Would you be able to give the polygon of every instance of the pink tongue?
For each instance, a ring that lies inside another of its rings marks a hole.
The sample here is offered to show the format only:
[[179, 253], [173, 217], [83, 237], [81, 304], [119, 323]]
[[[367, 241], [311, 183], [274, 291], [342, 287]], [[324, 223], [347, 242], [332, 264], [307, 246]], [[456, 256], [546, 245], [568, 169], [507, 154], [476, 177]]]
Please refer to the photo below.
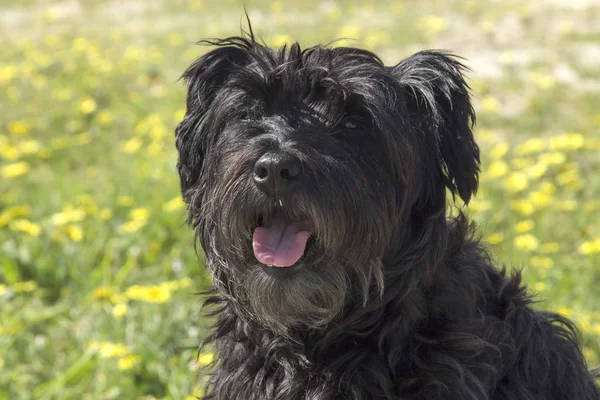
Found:
[[286, 221], [281, 215], [275, 215], [269, 222], [268, 226], [258, 227], [255, 230], [253, 236], [253, 249], [255, 257], [262, 263], [279, 267], [287, 267], [296, 263], [304, 253], [307, 241], [311, 233], [309, 231], [310, 225], [307, 221], [293, 222]]

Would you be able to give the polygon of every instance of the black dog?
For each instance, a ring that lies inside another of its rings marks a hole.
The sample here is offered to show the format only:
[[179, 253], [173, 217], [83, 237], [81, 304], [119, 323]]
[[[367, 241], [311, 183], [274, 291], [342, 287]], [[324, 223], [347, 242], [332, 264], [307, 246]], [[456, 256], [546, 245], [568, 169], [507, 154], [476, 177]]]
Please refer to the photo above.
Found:
[[275, 51], [256, 42], [252, 33], [247, 36], [204, 42], [218, 47], [196, 61], [182, 76], [188, 84], [187, 113], [175, 132], [182, 192], [189, 209], [189, 218], [201, 242], [215, 287], [206, 304], [216, 306], [217, 325], [206, 343], [214, 343], [217, 361], [204, 398], [226, 400], [422, 399], [501, 400], [598, 400], [600, 393], [585, 365], [573, 324], [555, 313], [535, 311], [517, 272], [509, 276], [494, 267], [464, 215], [447, 217], [447, 192], [468, 202], [478, 186], [479, 152], [471, 131], [475, 118], [461, 64], [447, 53], [422, 51], [392, 67], [385, 67], [376, 55], [362, 49], [315, 47], [301, 49], [298, 43]]

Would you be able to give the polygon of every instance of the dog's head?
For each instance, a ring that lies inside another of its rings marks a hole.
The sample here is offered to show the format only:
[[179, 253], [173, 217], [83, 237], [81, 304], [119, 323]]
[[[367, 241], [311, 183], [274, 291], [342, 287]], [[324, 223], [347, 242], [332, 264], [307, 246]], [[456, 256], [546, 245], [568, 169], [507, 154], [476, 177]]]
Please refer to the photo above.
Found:
[[175, 131], [179, 158], [178, 166], [183, 196], [188, 205], [190, 220], [199, 236], [216, 288], [235, 305], [273, 329], [284, 330], [295, 326], [322, 327], [332, 320], [351, 302], [365, 302], [371, 292], [382, 291], [385, 271], [381, 262], [393, 252], [397, 254], [430, 220], [444, 216], [447, 188], [467, 202], [478, 186], [479, 152], [471, 131], [474, 116], [460, 62], [442, 52], [421, 52], [389, 68], [373, 53], [355, 48], [330, 48], [318, 46], [303, 49], [297, 44], [275, 50], [261, 45], [251, 36], [212, 41], [217, 47], [197, 60], [182, 75], [188, 86], [186, 115]]

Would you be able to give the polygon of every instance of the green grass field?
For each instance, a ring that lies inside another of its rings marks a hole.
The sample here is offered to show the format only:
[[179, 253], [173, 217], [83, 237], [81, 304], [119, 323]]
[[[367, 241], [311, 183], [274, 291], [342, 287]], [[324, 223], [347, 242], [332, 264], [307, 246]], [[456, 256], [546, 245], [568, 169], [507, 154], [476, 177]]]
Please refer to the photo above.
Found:
[[[210, 324], [199, 312], [200, 298], [196, 293], [208, 285], [201, 256], [194, 254], [192, 232], [184, 225], [185, 211], [179, 196], [173, 129], [184, 113], [184, 88], [177, 80], [184, 68], [207, 49], [193, 44], [201, 38], [239, 34], [244, 9], [241, 1], [161, 0], [3, 1], [0, 9], [0, 399], [184, 399], [201, 393], [202, 367], [212, 359], [209, 352], [196, 357], [196, 348]], [[274, 2], [246, 0], [255, 32], [272, 46], [295, 40], [307, 45], [346, 38], [335, 45], [349, 44], [376, 50], [389, 65], [423, 48], [449, 49], [467, 58], [478, 119], [476, 135], [483, 151], [482, 188], [469, 209], [499, 263], [523, 269], [532, 292], [539, 292], [540, 306], [573, 317], [580, 328], [589, 365], [600, 364], [600, 34], [600, 1], [492, 1], [326, 1]]]

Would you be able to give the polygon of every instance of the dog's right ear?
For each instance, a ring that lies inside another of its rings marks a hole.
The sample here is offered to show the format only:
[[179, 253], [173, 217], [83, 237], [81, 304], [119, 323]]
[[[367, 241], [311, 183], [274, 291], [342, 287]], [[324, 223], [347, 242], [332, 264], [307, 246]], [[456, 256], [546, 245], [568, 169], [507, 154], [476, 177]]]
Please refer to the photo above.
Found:
[[[179, 151], [179, 157], [177, 166], [180, 177], [181, 189], [185, 199], [185, 194], [199, 179], [206, 148], [207, 125], [206, 117], [219, 90], [225, 83], [235, 68], [246, 64], [248, 59], [247, 49], [250, 45], [248, 40], [240, 38], [231, 38], [215, 42], [205, 42], [214, 45], [222, 46], [207, 53], [194, 62], [181, 76], [188, 86], [186, 103], [187, 107], [185, 116], [175, 129], [177, 151]], [[231, 39], [242, 39], [237, 41]]]

